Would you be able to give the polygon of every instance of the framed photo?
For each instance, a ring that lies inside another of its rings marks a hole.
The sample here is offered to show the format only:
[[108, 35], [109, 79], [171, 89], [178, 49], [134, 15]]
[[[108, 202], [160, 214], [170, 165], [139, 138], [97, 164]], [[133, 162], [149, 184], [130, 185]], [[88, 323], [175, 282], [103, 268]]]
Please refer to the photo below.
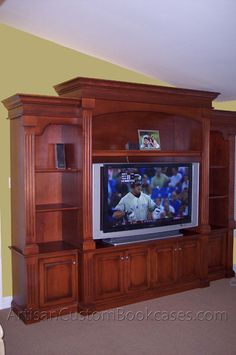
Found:
[[138, 130], [139, 142], [139, 149], [142, 150], [159, 150], [161, 149], [160, 142], [159, 131], [157, 130]]

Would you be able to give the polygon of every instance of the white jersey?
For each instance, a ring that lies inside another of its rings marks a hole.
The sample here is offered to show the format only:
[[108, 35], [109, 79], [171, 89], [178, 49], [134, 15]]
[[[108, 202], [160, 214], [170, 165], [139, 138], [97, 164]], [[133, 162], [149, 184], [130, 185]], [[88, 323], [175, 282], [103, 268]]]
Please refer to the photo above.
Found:
[[120, 210], [118, 211], [126, 212], [126, 215], [129, 222], [147, 220], [148, 212], [152, 212], [156, 206], [156, 205], [151, 198], [147, 195], [141, 192], [141, 193], [139, 197], [134, 196], [131, 192], [129, 192], [122, 198], [121, 199], [115, 208], [115, 210]]

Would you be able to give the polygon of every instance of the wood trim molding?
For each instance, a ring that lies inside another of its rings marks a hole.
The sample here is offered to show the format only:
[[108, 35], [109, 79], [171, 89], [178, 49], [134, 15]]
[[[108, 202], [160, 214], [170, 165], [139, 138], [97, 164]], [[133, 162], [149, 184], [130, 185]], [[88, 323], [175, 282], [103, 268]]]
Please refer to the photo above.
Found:
[[24, 154], [25, 158], [24, 162], [25, 188], [25, 210], [26, 232], [26, 244], [32, 244], [36, 243], [35, 220], [35, 178], [34, 174], [35, 160], [35, 138], [34, 134], [31, 129], [26, 129], [24, 139], [24, 149], [25, 153]]
[[26, 259], [27, 281], [27, 304], [28, 308], [37, 308], [38, 306], [38, 261], [36, 257], [29, 257], [27, 258]]
[[83, 241], [85, 244], [82, 249], [95, 249], [95, 244], [92, 240], [92, 180], [92, 117], [93, 109], [95, 104], [95, 100], [91, 99], [82, 99], [82, 109], [83, 131], [83, 184], [82, 188], [83, 204]]
[[182, 105], [186, 106], [212, 108], [212, 101], [220, 94], [218, 93], [197, 90], [193, 90], [161, 86], [155, 85], [141, 84], [111, 80], [107, 80], [90, 78], [79, 77], [54, 86], [54, 88], [59, 95], [65, 97], [70, 97], [79, 98], [83, 97], [100, 99], [124, 101], [136, 102], [159, 103], [163, 104], [168, 103], [168, 105]]
[[207, 233], [210, 231], [209, 220], [209, 175], [210, 155], [209, 144], [210, 144], [209, 140], [210, 134], [210, 122], [209, 118], [203, 118], [202, 123], [202, 159], [201, 174], [200, 197], [201, 195], [200, 204], [200, 228], [202, 233]]

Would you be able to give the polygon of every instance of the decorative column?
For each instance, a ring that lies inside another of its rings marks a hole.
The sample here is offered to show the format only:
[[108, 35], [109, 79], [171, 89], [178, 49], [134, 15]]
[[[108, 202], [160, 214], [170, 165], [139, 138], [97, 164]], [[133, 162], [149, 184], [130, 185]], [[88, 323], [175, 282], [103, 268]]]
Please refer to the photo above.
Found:
[[82, 287], [80, 291], [81, 296], [80, 305], [80, 310], [86, 313], [93, 308], [93, 252], [95, 248], [95, 244], [92, 233], [92, 222], [93, 218], [92, 211], [92, 115], [95, 104], [95, 99], [90, 99], [82, 98], [82, 117], [83, 139], [83, 184], [82, 188], [83, 204], [83, 239], [81, 247], [82, 250], [80, 258], [81, 262], [80, 276], [82, 283], [81, 282]]
[[209, 223], [209, 171], [210, 149], [210, 119], [205, 116], [202, 120], [202, 162], [201, 169], [200, 197], [201, 195], [200, 204], [200, 217], [199, 215], [200, 227], [201, 233], [209, 233], [211, 229]]
[[35, 191], [34, 170], [35, 166], [34, 151], [34, 140], [35, 136], [31, 129], [25, 129], [24, 146], [24, 158], [25, 156], [24, 165], [25, 187], [25, 203], [26, 207], [25, 211], [26, 227], [26, 244], [30, 244], [35, 243]]
[[95, 99], [86, 99], [82, 98], [82, 108], [83, 142], [83, 187], [82, 185], [83, 204], [83, 250], [95, 249], [95, 244], [92, 238], [92, 183], [92, 114], [95, 103]]
[[34, 128], [30, 127], [25, 127], [24, 132], [24, 156], [25, 158], [23, 163], [24, 165], [23, 170], [24, 168], [25, 183], [24, 187], [25, 203], [25, 245], [23, 253], [27, 255], [38, 252], [38, 246], [36, 243], [35, 217], [35, 164], [35, 135]]

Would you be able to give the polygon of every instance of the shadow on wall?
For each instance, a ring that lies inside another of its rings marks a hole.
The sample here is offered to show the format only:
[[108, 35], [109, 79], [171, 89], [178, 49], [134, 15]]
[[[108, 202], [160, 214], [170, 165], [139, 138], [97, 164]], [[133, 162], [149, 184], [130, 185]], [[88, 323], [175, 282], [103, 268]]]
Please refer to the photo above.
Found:
[[1, 5], [7, 0], [0, 0], [0, 5]]

